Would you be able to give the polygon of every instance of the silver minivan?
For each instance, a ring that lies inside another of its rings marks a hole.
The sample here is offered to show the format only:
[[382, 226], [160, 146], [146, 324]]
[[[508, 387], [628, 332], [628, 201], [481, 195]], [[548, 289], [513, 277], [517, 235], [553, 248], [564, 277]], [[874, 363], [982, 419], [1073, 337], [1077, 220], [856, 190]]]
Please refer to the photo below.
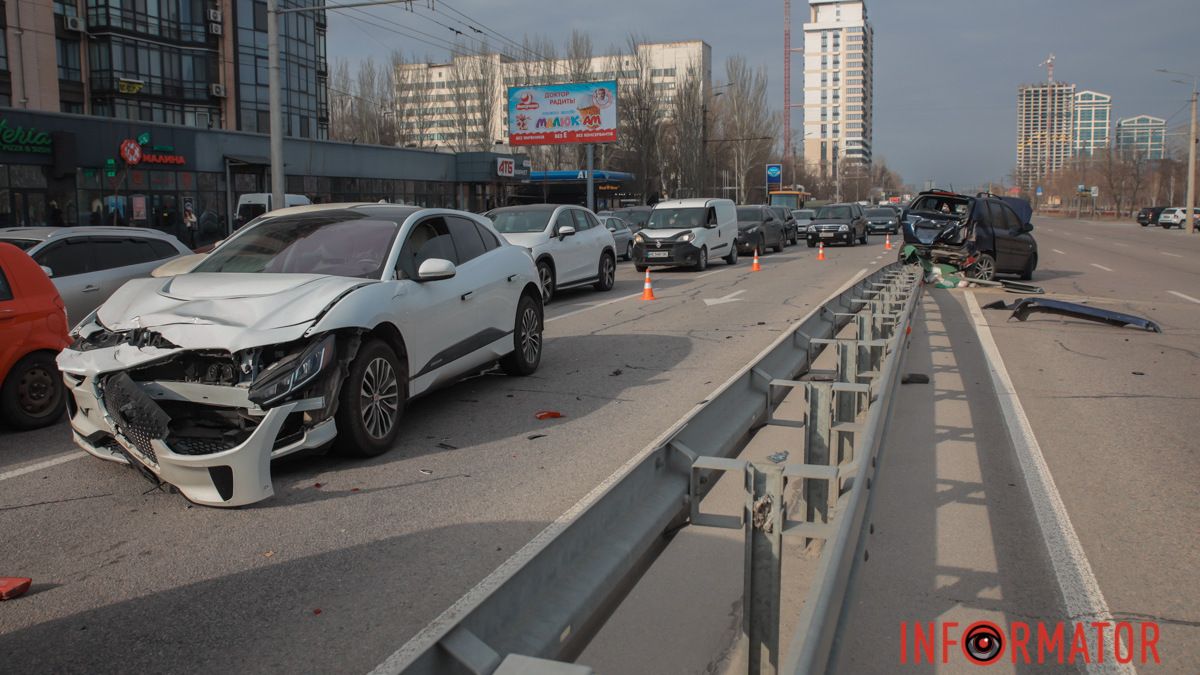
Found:
[[174, 236], [152, 229], [128, 227], [16, 227], [0, 229], [0, 240], [23, 249], [47, 272], [66, 305], [69, 324], [73, 325], [82, 320], [128, 280], [147, 276], [166, 260], [192, 252]]

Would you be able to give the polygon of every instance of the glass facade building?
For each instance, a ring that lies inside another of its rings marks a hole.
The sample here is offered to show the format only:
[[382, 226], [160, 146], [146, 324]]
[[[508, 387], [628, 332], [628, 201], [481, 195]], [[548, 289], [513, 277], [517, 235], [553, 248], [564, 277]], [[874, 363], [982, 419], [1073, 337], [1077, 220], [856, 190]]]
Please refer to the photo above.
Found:
[[1128, 156], [1138, 155], [1150, 160], [1160, 160], [1165, 158], [1166, 123], [1164, 119], [1145, 115], [1141, 115], [1119, 120], [1116, 124], [1116, 147], [1123, 155]]
[[[323, 9], [310, 11], [288, 12], [280, 14], [282, 113], [284, 134], [301, 138], [323, 139], [328, 137], [327, 64], [325, 50], [326, 17]], [[236, 82], [237, 116], [236, 129], [244, 131], [269, 133], [269, 111], [267, 29], [266, 3], [260, 0], [236, 0], [234, 29], [236, 34]], [[280, 9], [303, 7], [324, 7], [324, 0], [279, 0]]]
[[1089, 90], [1076, 92], [1074, 104], [1073, 135], [1073, 154], [1077, 157], [1092, 157], [1109, 147], [1110, 137], [1112, 99], [1109, 95]]

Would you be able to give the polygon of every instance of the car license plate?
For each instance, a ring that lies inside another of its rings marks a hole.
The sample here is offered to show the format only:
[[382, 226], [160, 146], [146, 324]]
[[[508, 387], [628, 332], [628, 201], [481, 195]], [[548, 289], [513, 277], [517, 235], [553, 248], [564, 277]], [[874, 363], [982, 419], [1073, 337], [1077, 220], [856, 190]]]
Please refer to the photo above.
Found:
[[648, 251], [647, 254], [647, 258], [667, 258], [670, 256], [670, 252], [666, 251]]
[[832, 232], [822, 232], [820, 235], [821, 238], [833, 238], [836, 234]]

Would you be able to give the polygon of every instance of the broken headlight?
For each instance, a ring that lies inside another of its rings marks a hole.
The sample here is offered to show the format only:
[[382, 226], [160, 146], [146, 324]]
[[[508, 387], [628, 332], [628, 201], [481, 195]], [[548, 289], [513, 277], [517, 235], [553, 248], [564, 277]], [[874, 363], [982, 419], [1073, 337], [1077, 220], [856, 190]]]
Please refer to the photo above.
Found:
[[333, 335], [329, 335], [311, 345], [301, 352], [282, 358], [262, 373], [249, 389], [248, 399], [261, 406], [269, 405], [296, 391], [310, 382], [335, 359], [335, 339]]

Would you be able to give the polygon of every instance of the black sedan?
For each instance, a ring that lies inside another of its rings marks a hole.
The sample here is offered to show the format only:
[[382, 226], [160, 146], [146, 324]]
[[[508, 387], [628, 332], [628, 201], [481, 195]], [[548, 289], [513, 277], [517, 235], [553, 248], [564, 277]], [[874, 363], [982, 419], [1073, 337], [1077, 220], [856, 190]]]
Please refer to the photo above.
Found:
[[868, 240], [868, 222], [862, 206], [856, 203], [844, 203], [818, 207], [814, 218], [809, 225], [806, 235], [807, 243], [810, 248], [817, 246], [818, 242], [831, 243], [840, 242], [852, 247], [858, 243], [866, 244]]
[[738, 229], [737, 244], [740, 253], [750, 255], [756, 250], [765, 255], [768, 246], [773, 246], [776, 252], [782, 252], [787, 243], [786, 225], [769, 206], [757, 205], [753, 206], [737, 206]]
[[1143, 207], [1138, 213], [1136, 217], [1136, 222], [1143, 227], [1158, 224], [1158, 220], [1164, 210], [1169, 207], [1163, 206]]
[[884, 207], [866, 209], [865, 214], [868, 221], [867, 227], [869, 232], [873, 234], [880, 234], [884, 233], [895, 234], [899, 234], [899, 226], [900, 216], [895, 209]]

